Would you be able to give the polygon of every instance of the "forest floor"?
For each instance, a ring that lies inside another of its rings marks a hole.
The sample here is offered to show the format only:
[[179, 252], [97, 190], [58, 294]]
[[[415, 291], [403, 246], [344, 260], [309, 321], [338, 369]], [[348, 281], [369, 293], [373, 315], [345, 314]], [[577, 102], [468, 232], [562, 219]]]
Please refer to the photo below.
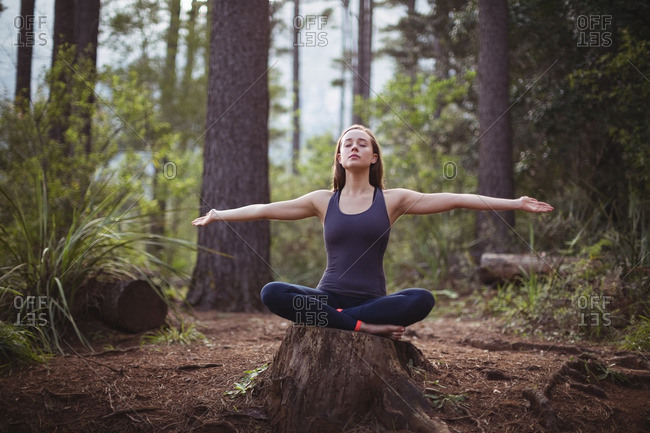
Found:
[[[0, 374], [0, 432], [270, 432], [271, 428], [259, 401], [249, 395], [232, 399], [223, 393], [232, 390], [245, 372], [271, 362], [290, 323], [270, 314], [229, 314], [208, 311], [186, 318], [205, 335], [206, 340], [185, 345], [140, 345], [141, 335], [120, 334], [99, 326], [92, 335], [98, 349], [93, 353], [80, 347], [51, 359], [48, 364], [16, 369]], [[647, 354], [620, 352], [610, 344], [562, 343], [505, 335], [490, 321], [466, 321], [448, 318], [428, 318], [408, 328], [405, 339], [420, 349], [435, 368], [436, 373], [421, 384], [427, 391], [438, 415], [453, 432], [650, 432], [650, 365]], [[368, 431], [351, 427], [350, 432]], [[542, 391], [551, 399], [543, 398]]]

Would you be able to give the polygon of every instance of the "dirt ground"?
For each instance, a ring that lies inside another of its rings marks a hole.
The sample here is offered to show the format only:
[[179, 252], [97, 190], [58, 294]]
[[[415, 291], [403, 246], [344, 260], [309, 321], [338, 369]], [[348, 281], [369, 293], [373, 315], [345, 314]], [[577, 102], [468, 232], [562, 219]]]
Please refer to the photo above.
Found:
[[[140, 335], [125, 335], [99, 329], [93, 334], [98, 349], [94, 354], [77, 347], [70, 355], [54, 357], [48, 364], [5, 372], [0, 377], [0, 432], [270, 432], [271, 428], [259, 401], [252, 397], [232, 399], [225, 395], [245, 373], [271, 361], [290, 322], [268, 314], [230, 314], [198, 311], [191, 319], [208, 340], [187, 345], [140, 346]], [[434, 318], [409, 327], [406, 338], [418, 347], [436, 368], [436, 374], [421, 385], [451, 432], [650, 432], [650, 365], [647, 354], [619, 352], [612, 346], [547, 342], [504, 335], [488, 322], [462, 321], [451, 318]]]

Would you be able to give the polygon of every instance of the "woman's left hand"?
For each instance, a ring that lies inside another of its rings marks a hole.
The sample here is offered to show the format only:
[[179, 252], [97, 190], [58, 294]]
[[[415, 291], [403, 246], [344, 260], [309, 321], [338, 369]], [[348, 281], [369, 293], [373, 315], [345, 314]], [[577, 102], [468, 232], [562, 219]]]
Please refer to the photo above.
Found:
[[521, 196], [519, 200], [521, 201], [521, 205], [520, 210], [528, 212], [536, 213], [547, 212], [553, 211], [554, 209], [549, 203], [541, 202], [533, 198], [525, 196]]

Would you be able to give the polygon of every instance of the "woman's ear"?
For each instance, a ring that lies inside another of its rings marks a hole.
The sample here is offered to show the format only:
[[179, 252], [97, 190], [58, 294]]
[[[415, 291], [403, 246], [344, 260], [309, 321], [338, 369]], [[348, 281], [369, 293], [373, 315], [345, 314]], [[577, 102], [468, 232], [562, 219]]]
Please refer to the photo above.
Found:
[[378, 159], [378, 154], [374, 153], [373, 155], [372, 164], [376, 163]]

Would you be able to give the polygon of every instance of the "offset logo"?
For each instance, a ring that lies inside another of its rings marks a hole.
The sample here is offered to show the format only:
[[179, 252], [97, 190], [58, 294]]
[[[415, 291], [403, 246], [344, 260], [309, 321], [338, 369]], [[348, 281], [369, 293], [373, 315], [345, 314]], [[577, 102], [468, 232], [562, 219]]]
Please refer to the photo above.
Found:
[[611, 31], [612, 19], [612, 15], [581, 15], [577, 17], [576, 25], [578, 30], [578, 38], [577, 47], [610, 47], [612, 44], [612, 35]]
[[26, 15], [28, 16], [16, 16], [13, 21], [14, 26], [18, 31], [17, 41], [14, 45], [17, 47], [23, 47], [44, 46], [47, 44], [46, 31], [47, 16]]
[[324, 47], [328, 45], [327, 32], [322, 31], [327, 23], [327, 16], [313, 15], [301, 16], [299, 15], [294, 17], [293, 22], [293, 26], [295, 30], [298, 30], [297, 39], [293, 46], [302, 47]]
[[611, 325], [610, 313], [606, 312], [607, 306], [611, 301], [612, 296], [603, 296], [593, 295], [589, 296], [581, 295], [576, 300], [576, 305], [578, 308], [580, 321], [578, 325], [582, 327], [591, 326], [598, 327]]
[[19, 296], [15, 296], [13, 304], [17, 312], [15, 326], [31, 326], [35, 327], [40, 326], [45, 326], [48, 324], [47, 315], [47, 296], [29, 296], [25, 297]]

